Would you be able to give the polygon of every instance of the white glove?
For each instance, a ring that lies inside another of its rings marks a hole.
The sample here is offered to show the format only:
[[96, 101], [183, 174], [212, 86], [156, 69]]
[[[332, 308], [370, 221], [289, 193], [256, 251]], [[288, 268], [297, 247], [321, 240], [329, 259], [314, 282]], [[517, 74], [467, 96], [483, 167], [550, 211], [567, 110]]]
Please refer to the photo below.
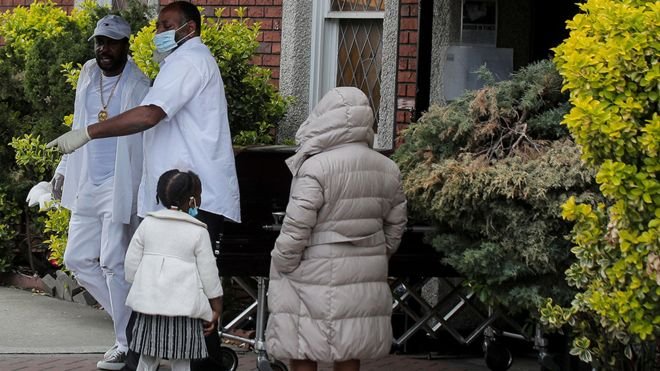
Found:
[[59, 173], [55, 173], [51, 181], [50, 182], [51, 185], [53, 198], [57, 200], [61, 200], [62, 196], [62, 192], [64, 181], [64, 175], [63, 175]]
[[39, 205], [42, 210], [46, 208], [46, 203], [52, 200], [51, 195], [51, 184], [47, 182], [43, 181], [38, 183], [38, 184], [31, 188], [26, 199], [28, 206]]
[[90, 136], [87, 132], [87, 128], [83, 128], [70, 131], [60, 136], [46, 145], [47, 148], [55, 147], [61, 152], [65, 154], [71, 153], [77, 149], [81, 147], [91, 140]]

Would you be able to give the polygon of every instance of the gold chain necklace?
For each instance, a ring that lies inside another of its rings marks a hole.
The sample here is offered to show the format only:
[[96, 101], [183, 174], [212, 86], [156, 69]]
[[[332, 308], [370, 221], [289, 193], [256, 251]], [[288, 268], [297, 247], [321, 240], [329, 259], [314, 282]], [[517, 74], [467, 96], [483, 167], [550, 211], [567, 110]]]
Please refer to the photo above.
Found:
[[104, 102], [103, 93], [103, 73], [100, 73], [100, 93], [102, 108], [99, 112], [97, 116], [99, 121], [103, 121], [107, 119], [108, 115], [107, 108], [123, 73], [123, 69], [112, 88], [107, 102]]

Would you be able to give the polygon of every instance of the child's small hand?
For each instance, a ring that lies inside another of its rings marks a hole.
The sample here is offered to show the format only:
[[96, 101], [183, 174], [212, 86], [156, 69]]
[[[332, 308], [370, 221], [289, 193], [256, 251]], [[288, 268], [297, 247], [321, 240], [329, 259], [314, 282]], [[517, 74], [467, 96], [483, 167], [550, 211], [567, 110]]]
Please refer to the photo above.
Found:
[[210, 336], [215, 330], [217, 326], [216, 327], [216, 322], [210, 322], [204, 321], [204, 323], [203, 332], [204, 336]]
[[217, 331], [217, 326], [220, 314], [219, 312], [213, 311], [213, 317], [212, 321], [208, 322], [207, 321], [203, 321], [204, 325], [203, 330], [204, 336], [208, 336], [212, 334], [215, 331]]
[[209, 298], [209, 302], [212, 310], [212, 321], [208, 322], [204, 321], [204, 336], [212, 335], [213, 331], [217, 331], [219, 319], [222, 311], [222, 296], [210, 299]]

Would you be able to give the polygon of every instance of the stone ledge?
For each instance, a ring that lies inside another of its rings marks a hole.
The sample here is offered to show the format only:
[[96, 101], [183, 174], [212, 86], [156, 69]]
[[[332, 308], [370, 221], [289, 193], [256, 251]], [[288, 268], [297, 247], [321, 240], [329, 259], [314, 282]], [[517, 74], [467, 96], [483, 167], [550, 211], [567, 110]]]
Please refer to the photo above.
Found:
[[28, 275], [16, 272], [10, 272], [0, 273], [0, 286], [6, 286], [15, 287], [21, 289], [42, 292], [52, 297], [67, 301], [71, 301], [96, 307], [98, 304], [94, 298], [71, 277], [61, 271], [57, 271], [54, 276], [50, 274], [46, 274], [43, 278], [36, 275]]
[[49, 290], [40, 277], [36, 275], [28, 275], [16, 272], [7, 272], [3, 273], [0, 273], [0, 286], [11, 286], [16, 287], [22, 289], [31, 290], [35, 290], [43, 292], [49, 292]]

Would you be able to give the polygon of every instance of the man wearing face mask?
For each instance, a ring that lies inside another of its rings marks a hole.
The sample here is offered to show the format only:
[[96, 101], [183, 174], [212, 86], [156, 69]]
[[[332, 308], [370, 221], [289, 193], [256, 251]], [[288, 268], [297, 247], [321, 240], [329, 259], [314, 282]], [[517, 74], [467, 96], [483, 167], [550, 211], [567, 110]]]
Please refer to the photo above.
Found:
[[[130, 286], [124, 279], [124, 259], [130, 239], [137, 225], [136, 209], [138, 185], [141, 179], [143, 158], [142, 133], [116, 138], [108, 138], [91, 143], [82, 150], [63, 156], [52, 180], [54, 197], [61, 200], [61, 206], [71, 210], [67, 245], [64, 256], [65, 266], [72, 272], [79, 283], [99, 302], [112, 318], [116, 337], [114, 345], [97, 364], [100, 369], [117, 370], [122, 369], [128, 348], [126, 329], [131, 312], [125, 303]], [[81, 70], [76, 89], [73, 124], [73, 130], [83, 130], [87, 125], [110, 118], [138, 105], [149, 89], [149, 80], [128, 57], [130, 30], [129, 23], [117, 15], [109, 15], [99, 20], [93, 34], [88, 40], [94, 40], [95, 59], [87, 61]]]
[[[144, 163], [138, 198], [138, 215], [142, 217], [158, 208], [155, 197], [158, 177], [168, 169], [184, 167], [199, 174], [204, 192], [203, 204], [199, 206], [199, 219], [206, 223], [213, 243], [219, 237], [225, 217], [240, 223], [239, 192], [228, 121], [226, 101], [223, 82], [216, 62], [209, 50], [200, 40], [201, 16], [196, 6], [186, 1], [176, 1], [162, 8], [157, 19], [157, 33], [154, 39], [157, 49], [155, 58], [161, 60], [160, 70], [149, 92], [140, 105], [119, 115], [83, 128], [66, 133], [47, 145], [66, 153], [71, 153], [89, 142], [93, 143], [102, 138], [122, 136], [144, 131]], [[219, 349], [219, 340], [216, 333], [212, 345], [208, 346], [209, 354], [214, 358], [214, 350]]]

